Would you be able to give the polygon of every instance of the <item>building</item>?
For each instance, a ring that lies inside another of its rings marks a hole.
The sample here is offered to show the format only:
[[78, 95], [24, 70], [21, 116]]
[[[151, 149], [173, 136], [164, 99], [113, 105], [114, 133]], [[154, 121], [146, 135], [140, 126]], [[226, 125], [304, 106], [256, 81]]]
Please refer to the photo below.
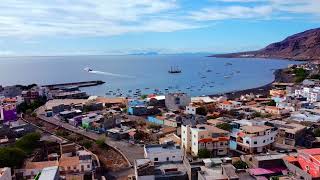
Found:
[[218, 106], [221, 110], [224, 110], [229, 111], [238, 107], [239, 107], [240, 104], [236, 102], [228, 101], [223, 101], [219, 103]]
[[2, 168], [0, 168], [0, 180], [12, 180], [11, 169], [12, 168], [6, 167]]
[[289, 156], [285, 158], [284, 159], [287, 164], [289, 170], [300, 177], [307, 177], [303, 179], [319, 179], [320, 177], [320, 170], [319, 172], [320, 166], [320, 148], [317, 148], [313, 149], [308, 149], [298, 150], [298, 153], [296, 157], [294, 156]]
[[179, 145], [175, 145], [174, 143], [170, 142], [169, 142], [165, 144], [155, 145], [145, 145], [144, 148], [144, 157], [151, 160], [151, 161], [155, 163], [172, 162], [182, 162], [183, 160], [183, 153]]
[[40, 95], [39, 91], [38, 91], [34, 89], [28, 89], [30, 90], [26, 90], [22, 91], [21, 95], [25, 102], [29, 103], [34, 101], [40, 97]]
[[16, 121], [17, 119], [17, 113], [16, 104], [2, 104], [4, 105], [0, 105], [0, 123], [1, 121], [3, 122]]
[[293, 148], [303, 140], [305, 134], [306, 126], [300, 124], [294, 123], [287, 123], [289, 122], [275, 120], [270, 122], [274, 126], [278, 128], [278, 133], [276, 137], [276, 144], [292, 146], [290, 147]]
[[159, 138], [159, 144], [165, 144], [169, 142], [172, 142], [178, 145], [181, 145], [181, 138], [179, 137], [174, 133], [170, 133], [170, 134], [165, 135], [165, 137]]
[[165, 104], [167, 109], [173, 111], [177, 111], [183, 109], [190, 104], [191, 100], [191, 99], [187, 94], [183, 93], [170, 93], [166, 95], [165, 96]]
[[[244, 121], [240, 126], [234, 126], [230, 138], [230, 149], [239, 151], [247, 153], [259, 153], [264, 152], [272, 146], [275, 140], [277, 133], [277, 132], [274, 127], [263, 125], [246, 125]], [[259, 122], [252, 121], [256, 124]], [[250, 122], [249, 120], [247, 124]]]
[[149, 159], [136, 159], [134, 163], [135, 177], [136, 180], [188, 180], [187, 170], [184, 164], [180, 163], [171, 162], [161, 163], [155, 163]]
[[274, 106], [266, 106], [265, 108], [265, 112], [273, 115], [281, 115], [288, 114], [290, 111], [287, 109]]
[[37, 179], [36, 177], [35, 179], [42, 180], [58, 180], [60, 179], [59, 168], [58, 166], [54, 166], [52, 167], [48, 167], [43, 169], [39, 175]]
[[227, 131], [217, 128], [218, 127], [202, 124], [201, 124], [193, 126], [189, 125], [182, 125], [181, 128], [181, 138], [182, 146], [185, 152], [190, 154], [194, 156], [197, 156], [200, 149], [206, 149], [210, 151], [214, 157], [217, 156], [224, 156], [228, 154], [229, 150], [229, 139], [230, 133]]

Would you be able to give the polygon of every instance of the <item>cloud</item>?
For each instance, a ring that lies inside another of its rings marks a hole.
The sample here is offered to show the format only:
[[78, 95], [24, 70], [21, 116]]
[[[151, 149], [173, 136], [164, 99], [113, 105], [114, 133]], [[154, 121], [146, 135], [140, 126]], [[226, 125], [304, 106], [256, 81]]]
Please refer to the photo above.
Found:
[[270, 6], [258, 6], [254, 7], [238, 6], [229, 6], [223, 8], [219, 7], [205, 8], [200, 11], [196, 11], [191, 13], [191, 18], [195, 20], [202, 21], [215, 20], [236, 19], [241, 19], [258, 18], [265, 17], [269, 15], [272, 11], [272, 7]]
[[172, 13], [179, 7], [176, 0], [97, 0], [70, 0], [66, 1], [60, 0], [54, 0], [50, 1], [44, 0], [31, 1], [27, 0], [2, 0], [0, 7], [0, 36], [23, 36], [28, 37], [37, 36], [60, 35], [75, 35], [98, 36], [107, 36], [133, 32], [168, 32], [192, 28], [196, 28], [196, 25], [181, 20], [177, 21], [166, 14]]

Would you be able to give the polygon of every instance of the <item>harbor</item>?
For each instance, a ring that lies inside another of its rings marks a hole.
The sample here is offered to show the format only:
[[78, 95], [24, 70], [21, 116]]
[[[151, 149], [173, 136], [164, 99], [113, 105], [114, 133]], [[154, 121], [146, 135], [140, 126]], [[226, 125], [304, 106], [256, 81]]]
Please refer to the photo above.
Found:
[[44, 85], [41, 87], [46, 87], [50, 89], [67, 88], [72, 88], [76, 87], [74, 88], [88, 87], [100, 85], [104, 84], [105, 82], [100, 80], [97, 80], [93, 81], [84, 81], [76, 82], [66, 83], [54, 84]]

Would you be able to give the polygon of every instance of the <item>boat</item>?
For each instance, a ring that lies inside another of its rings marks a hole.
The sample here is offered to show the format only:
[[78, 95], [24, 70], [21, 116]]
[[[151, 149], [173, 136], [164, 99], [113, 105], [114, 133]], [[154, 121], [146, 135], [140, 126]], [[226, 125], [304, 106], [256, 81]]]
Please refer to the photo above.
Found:
[[177, 67], [175, 67], [171, 66], [170, 70], [167, 72], [173, 74], [179, 73], [183, 72]]
[[209, 69], [205, 72], [211, 72], [213, 71]]
[[233, 64], [229, 62], [228, 62], [224, 64], [227, 66], [229, 66]]
[[93, 71], [91, 68], [87, 67], [83, 69], [85, 70], [84, 71], [90, 72]]

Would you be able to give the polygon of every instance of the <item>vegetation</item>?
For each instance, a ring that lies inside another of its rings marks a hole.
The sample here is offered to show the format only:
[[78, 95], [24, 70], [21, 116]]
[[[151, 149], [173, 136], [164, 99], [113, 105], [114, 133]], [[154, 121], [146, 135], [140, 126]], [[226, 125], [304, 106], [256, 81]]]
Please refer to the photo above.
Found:
[[197, 110], [197, 114], [201, 115], [206, 116], [208, 112], [206, 108], [202, 106], [200, 107], [198, 107]]
[[141, 99], [145, 99], [149, 96], [147, 95], [141, 95], [140, 99], [141, 97]]
[[32, 153], [34, 149], [38, 147], [40, 138], [42, 136], [38, 133], [29, 133], [18, 140], [16, 141], [15, 146], [23, 151], [28, 154]]
[[276, 106], [276, 102], [273, 100], [270, 101], [265, 105], [270, 106]]
[[97, 139], [95, 143], [101, 148], [102, 148], [106, 147], [105, 140], [105, 138], [103, 137], [101, 138], [98, 139], [98, 141]]
[[315, 75], [311, 75], [310, 78], [311, 79], [320, 79], [320, 74], [313, 74]]
[[239, 160], [240, 161], [236, 161], [233, 165], [236, 169], [247, 169], [248, 167], [247, 163], [243, 161]]
[[31, 154], [38, 146], [39, 148], [39, 142], [41, 135], [38, 133], [30, 133], [17, 140], [13, 146], [0, 148], [0, 167], [20, 167], [23, 163], [28, 154]]
[[209, 150], [205, 149], [199, 149], [198, 152], [198, 158], [210, 158], [211, 156], [211, 154]]
[[56, 133], [57, 136], [60, 136], [66, 138], [68, 135], [69, 137], [69, 132], [68, 132], [64, 130], [57, 130]]
[[313, 132], [314, 132], [314, 136], [316, 137], [320, 137], [320, 128], [316, 128]]
[[231, 131], [232, 130], [232, 126], [228, 123], [221, 123], [223, 124], [218, 124], [216, 127], [227, 131]]
[[46, 103], [46, 98], [44, 97], [40, 97], [40, 98], [30, 103], [24, 102], [18, 105], [17, 108], [18, 113], [19, 113], [23, 112], [21, 113], [31, 114], [33, 111]]
[[18, 148], [10, 147], [2, 147], [4, 148], [0, 148], [0, 167], [19, 167], [23, 164], [24, 160], [26, 157], [26, 153], [22, 150]]
[[308, 73], [305, 69], [301, 68], [295, 68], [293, 71], [293, 72], [295, 75], [295, 82], [296, 82], [298, 83], [303, 81], [308, 75]]
[[161, 128], [161, 126], [156, 124], [151, 124], [147, 127], [150, 129], [160, 130]]
[[79, 143], [80, 145], [86, 147], [84, 148], [88, 149], [92, 147], [92, 141], [84, 139], [85, 140], [81, 140]]

